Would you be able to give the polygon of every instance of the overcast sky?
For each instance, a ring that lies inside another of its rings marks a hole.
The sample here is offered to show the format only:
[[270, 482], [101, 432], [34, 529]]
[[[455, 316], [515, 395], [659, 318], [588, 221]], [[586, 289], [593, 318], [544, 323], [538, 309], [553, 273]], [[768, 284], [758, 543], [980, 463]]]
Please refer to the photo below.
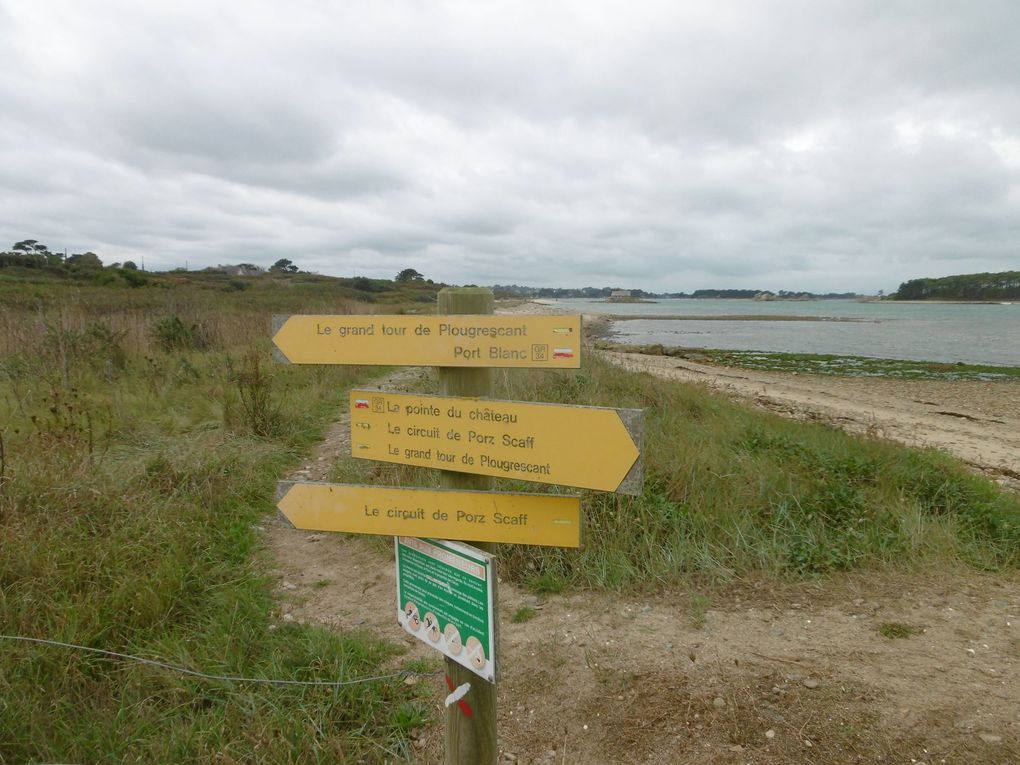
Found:
[[875, 292], [914, 277], [1020, 269], [1020, 1], [838, 2], [539, 2], [322, 1], [254, 2], [0, 0], [0, 249], [28, 237], [69, 252], [95, 250], [106, 263], [132, 259], [152, 270], [290, 258], [305, 271], [390, 278], [406, 266], [447, 283], [613, 286], [675, 292], [714, 287]]

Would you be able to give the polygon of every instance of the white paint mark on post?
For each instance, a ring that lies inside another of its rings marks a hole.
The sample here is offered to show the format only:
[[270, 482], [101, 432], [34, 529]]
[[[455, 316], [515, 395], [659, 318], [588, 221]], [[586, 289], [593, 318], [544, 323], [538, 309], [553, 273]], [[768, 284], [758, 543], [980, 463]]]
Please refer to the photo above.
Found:
[[454, 691], [447, 695], [445, 702], [445, 706], [448, 707], [464, 698], [470, 689], [470, 681], [457, 687]]

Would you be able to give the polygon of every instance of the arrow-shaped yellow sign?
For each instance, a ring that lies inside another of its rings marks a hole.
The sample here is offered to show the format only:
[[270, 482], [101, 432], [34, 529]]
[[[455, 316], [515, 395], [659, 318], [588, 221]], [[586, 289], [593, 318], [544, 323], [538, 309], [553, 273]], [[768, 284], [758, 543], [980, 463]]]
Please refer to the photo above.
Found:
[[474, 541], [574, 547], [580, 547], [580, 499], [576, 496], [522, 494], [348, 485], [325, 483], [280, 482], [278, 486], [278, 509], [295, 528], [307, 530], [403, 536], [465, 539]]
[[353, 457], [477, 474], [633, 494], [641, 493], [640, 449], [643, 411], [633, 410], [399, 394], [360, 390], [350, 392], [350, 411]]
[[581, 316], [455, 315], [430, 316], [384, 315], [294, 315], [273, 317], [273, 339], [280, 361], [298, 364], [344, 364], [471, 367], [580, 368]]

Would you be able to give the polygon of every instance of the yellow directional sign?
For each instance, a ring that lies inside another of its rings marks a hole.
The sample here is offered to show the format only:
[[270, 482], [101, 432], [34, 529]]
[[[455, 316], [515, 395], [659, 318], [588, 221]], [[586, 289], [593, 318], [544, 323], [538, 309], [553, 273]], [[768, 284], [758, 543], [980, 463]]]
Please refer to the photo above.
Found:
[[280, 361], [298, 364], [343, 364], [474, 367], [579, 368], [581, 355], [581, 316], [451, 315], [434, 316], [376, 315], [294, 315], [273, 317], [273, 339]]
[[640, 443], [643, 420], [642, 410], [632, 410], [399, 394], [354, 389], [350, 394], [350, 413], [353, 457], [477, 474], [633, 494], [641, 493]]
[[278, 509], [295, 528], [306, 530], [436, 538], [491, 542], [570, 547], [580, 547], [580, 499], [575, 496], [497, 493], [473, 491], [456, 491], [314, 483], [280, 482], [278, 486]]

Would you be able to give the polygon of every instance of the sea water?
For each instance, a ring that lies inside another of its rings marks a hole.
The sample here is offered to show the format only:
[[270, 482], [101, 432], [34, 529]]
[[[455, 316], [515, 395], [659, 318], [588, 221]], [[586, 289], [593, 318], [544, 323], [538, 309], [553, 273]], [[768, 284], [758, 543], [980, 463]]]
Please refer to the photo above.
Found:
[[[642, 316], [638, 319], [616, 321], [611, 325], [615, 339], [624, 344], [660, 344], [671, 347], [846, 355], [939, 362], [1020, 366], [1020, 302], [1001, 304], [960, 304], [880, 302], [861, 302], [850, 300], [781, 301], [685, 299], [666, 299], [648, 303], [616, 303], [577, 299], [542, 301], [571, 312]], [[750, 320], [727, 320], [726, 316], [754, 317]], [[677, 319], [656, 318], [666, 316], [697, 317]]]

